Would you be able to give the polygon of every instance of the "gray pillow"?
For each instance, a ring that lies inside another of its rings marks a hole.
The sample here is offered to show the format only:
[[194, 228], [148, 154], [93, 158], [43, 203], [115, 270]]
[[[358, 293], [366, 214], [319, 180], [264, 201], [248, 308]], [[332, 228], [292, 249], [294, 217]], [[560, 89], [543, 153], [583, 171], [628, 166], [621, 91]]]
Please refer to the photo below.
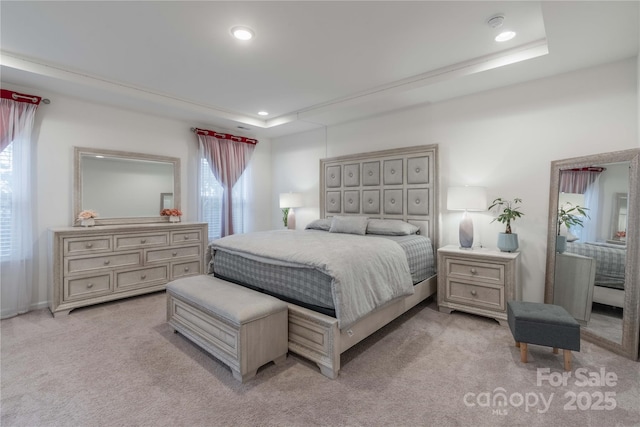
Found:
[[334, 216], [332, 219], [331, 227], [329, 231], [332, 233], [341, 233], [361, 235], [365, 235], [366, 233], [368, 218], [363, 216]]
[[419, 227], [404, 221], [398, 220], [391, 220], [369, 219], [366, 234], [391, 235], [406, 235], [417, 234], [419, 231]]
[[331, 227], [332, 221], [331, 219], [317, 219], [308, 224], [305, 228], [306, 229], [311, 229], [318, 230], [329, 231]]

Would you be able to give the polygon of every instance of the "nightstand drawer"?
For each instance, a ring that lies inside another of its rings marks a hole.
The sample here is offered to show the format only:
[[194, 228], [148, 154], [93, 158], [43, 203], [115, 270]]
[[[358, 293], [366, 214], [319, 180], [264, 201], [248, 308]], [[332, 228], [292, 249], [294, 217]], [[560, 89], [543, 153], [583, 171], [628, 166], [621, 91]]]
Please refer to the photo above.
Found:
[[464, 279], [481, 280], [491, 283], [499, 284], [503, 285], [505, 283], [504, 266], [503, 264], [494, 264], [483, 262], [476, 262], [453, 258], [446, 258], [446, 269], [448, 277]]
[[504, 287], [500, 286], [484, 285], [468, 283], [454, 280], [447, 280], [446, 299], [449, 301], [494, 310], [502, 311], [506, 310], [504, 294]]

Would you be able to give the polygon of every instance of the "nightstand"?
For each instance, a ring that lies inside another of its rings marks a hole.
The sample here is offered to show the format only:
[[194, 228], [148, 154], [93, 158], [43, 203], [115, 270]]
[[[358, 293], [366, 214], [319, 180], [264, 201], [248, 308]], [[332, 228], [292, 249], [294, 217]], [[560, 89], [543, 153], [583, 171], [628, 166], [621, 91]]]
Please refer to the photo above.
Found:
[[481, 248], [475, 249], [461, 249], [453, 244], [438, 249], [437, 253], [438, 265], [438, 287], [437, 296], [439, 311], [449, 313], [453, 310], [457, 310], [493, 318], [503, 326], [507, 326], [507, 300], [521, 300], [521, 290], [518, 279], [518, 264], [519, 252], [512, 253], [502, 252], [492, 249]]

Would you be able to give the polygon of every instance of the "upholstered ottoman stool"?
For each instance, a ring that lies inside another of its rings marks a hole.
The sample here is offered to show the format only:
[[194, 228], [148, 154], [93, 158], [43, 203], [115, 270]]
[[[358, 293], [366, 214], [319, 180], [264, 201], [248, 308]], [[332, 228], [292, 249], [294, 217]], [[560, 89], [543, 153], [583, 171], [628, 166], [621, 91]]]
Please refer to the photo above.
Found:
[[258, 368], [271, 361], [278, 363], [285, 360], [288, 349], [288, 308], [286, 303], [274, 297], [207, 275], [181, 278], [169, 283], [167, 287], [167, 321], [175, 332], [179, 332], [231, 368], [234, 378], [243, 382], [255, 376]]
[[513, 301], [507, 301], [507, 314], [509, 327], [516, 342], [516, 347], [520, 347], [521, 355], [521, 362], [527, 363], [527, 344], [532, 344], [553, 347], [553, 353], [558, 354], [558, 348], [563, 349], [564, 361], [564, 370], [571, 371], [571, 351], [580, 351], [580, 325], [563, 307], [555, 305], [529, 302]]

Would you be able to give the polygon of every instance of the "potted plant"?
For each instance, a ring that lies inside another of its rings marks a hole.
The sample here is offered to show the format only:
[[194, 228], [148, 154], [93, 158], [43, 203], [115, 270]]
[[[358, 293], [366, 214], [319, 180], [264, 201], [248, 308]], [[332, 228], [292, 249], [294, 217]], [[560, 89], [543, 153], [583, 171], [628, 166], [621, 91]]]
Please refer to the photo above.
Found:
[[561, 235], [561, 231], [563, 224], [568, 232], [571, 226], [583, 226], [584, 218], [589, 218], [587, 212], [588, 208], [582, 207], [578, 205], [574, 205], [570, 203], [567, 203], [559, 207], [558, 212], [558, 219], [556, 247], [556, 252], [563, 253], [566, 249], [567, 236]]
[[522, 202], [521, 198], [515, 198], [511, 201], [500, 198], [496, 198], [492, 203], [488, 210], [496, 208], [502, 209], [502, 211], [492, 222], [497, 221], [506, 224], [506, 228], [504, 233], [499, 233], [498, 240], [498, 248], [503, 252], [513, 252], [519, 248], [517, 234], [513, 233], [512, 234], [511, 223], [525, 214], [520, 211], [520, 206], [516, 206]]

